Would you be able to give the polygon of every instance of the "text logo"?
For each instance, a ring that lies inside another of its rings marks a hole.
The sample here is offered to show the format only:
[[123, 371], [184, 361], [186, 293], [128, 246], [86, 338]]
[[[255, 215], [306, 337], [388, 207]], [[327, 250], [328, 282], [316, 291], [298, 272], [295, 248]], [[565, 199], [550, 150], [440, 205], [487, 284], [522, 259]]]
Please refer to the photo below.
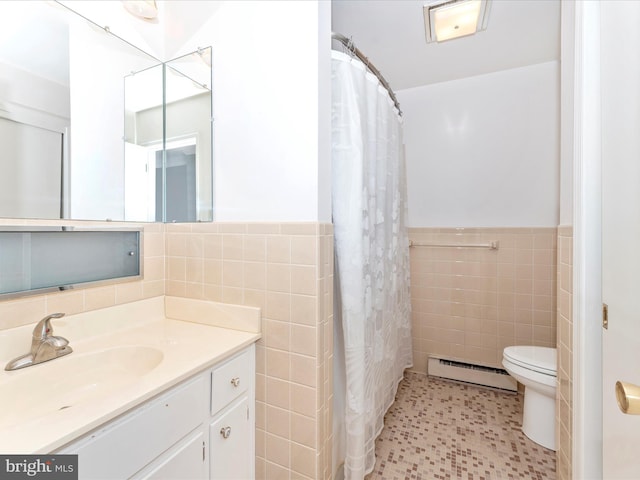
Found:
[[0, 455], [0, 480], [23, 480], [36, 479], [59, 480], [78, 480], [78, 455]]

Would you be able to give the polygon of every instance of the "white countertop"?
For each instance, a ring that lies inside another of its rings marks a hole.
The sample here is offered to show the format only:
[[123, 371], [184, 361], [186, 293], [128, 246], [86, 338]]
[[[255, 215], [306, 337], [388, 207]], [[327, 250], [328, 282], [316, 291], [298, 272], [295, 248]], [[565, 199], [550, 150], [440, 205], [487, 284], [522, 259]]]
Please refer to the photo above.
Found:
[[[186, 379], [210, 367], [260, 339], [260, 310], [256, 309], [174, 297], [156, 297], [151, 299], [52, 320], [53, 334], [67, 337], [74, 352], [54, 360], [19, 370], [0, 373], [0, 453], [11, 454], [50, 453]], [[78, 393], [74, 390], [63, 398], [59, 393], [73, 378], [92, 378], [88, 370], [95, 370], [96, 377], [103, 375], [91, 360], [91, 356], [112, 349], [116, 351], [137, 350], [155, 352], [154, 368], [141, 375], [123, 375], [121, 380], [102, 386], [98, 377]], [[2, 368], [11, 358], [29, 351], [32, 325], [0, 331], [0, 360]]]

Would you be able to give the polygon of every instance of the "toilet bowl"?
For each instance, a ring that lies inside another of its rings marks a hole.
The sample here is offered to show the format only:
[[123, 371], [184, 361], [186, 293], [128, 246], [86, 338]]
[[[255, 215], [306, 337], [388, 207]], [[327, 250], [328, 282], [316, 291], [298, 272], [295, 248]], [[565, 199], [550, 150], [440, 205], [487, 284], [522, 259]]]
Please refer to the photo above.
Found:
[[556, 451], [555, 430], [555, 408], [557, 365], [557, 357], [556, 348], [532, 346], [512, 346], [504, 348], [502, 364], [507, 372], [525, 387], [522, 430], [527, 437], [546, 448]]

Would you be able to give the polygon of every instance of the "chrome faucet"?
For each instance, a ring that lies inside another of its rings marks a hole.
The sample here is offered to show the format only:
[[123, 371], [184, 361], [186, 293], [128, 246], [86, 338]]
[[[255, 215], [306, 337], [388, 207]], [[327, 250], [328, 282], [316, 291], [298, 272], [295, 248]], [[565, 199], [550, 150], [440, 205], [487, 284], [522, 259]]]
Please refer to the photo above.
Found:
[[60, 318], [64, 316], [64, 313], [54, 313], [43, 318], [35, 327], [32, 336], [31, 352], [11, 360], [4, 369], [8, 371], [27, 367], [48, 361], [68, 354], [72, 352], [72, 348], [68, 344], [68, 340], [59, 336], [53, 336], [53, 330], [50, 321], [54, 318]]

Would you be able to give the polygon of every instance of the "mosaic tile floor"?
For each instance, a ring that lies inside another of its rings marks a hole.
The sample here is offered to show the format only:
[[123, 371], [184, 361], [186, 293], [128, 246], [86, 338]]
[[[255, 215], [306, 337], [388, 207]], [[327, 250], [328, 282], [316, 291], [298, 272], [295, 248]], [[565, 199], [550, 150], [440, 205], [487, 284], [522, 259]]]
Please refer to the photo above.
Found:
[[555, 453], [532, 442], [521, 431], [522, 396], [480, 387], [452, 382], [407, 372], [399, 387], [396, 400], [385, 417], [385, 427], [376, 442], [377, 461], [373, 471], [366, 480], [400, 480], [411, 479], [422, 480], [449, 479], [481, 480], [500, 479], [555, 479]]

